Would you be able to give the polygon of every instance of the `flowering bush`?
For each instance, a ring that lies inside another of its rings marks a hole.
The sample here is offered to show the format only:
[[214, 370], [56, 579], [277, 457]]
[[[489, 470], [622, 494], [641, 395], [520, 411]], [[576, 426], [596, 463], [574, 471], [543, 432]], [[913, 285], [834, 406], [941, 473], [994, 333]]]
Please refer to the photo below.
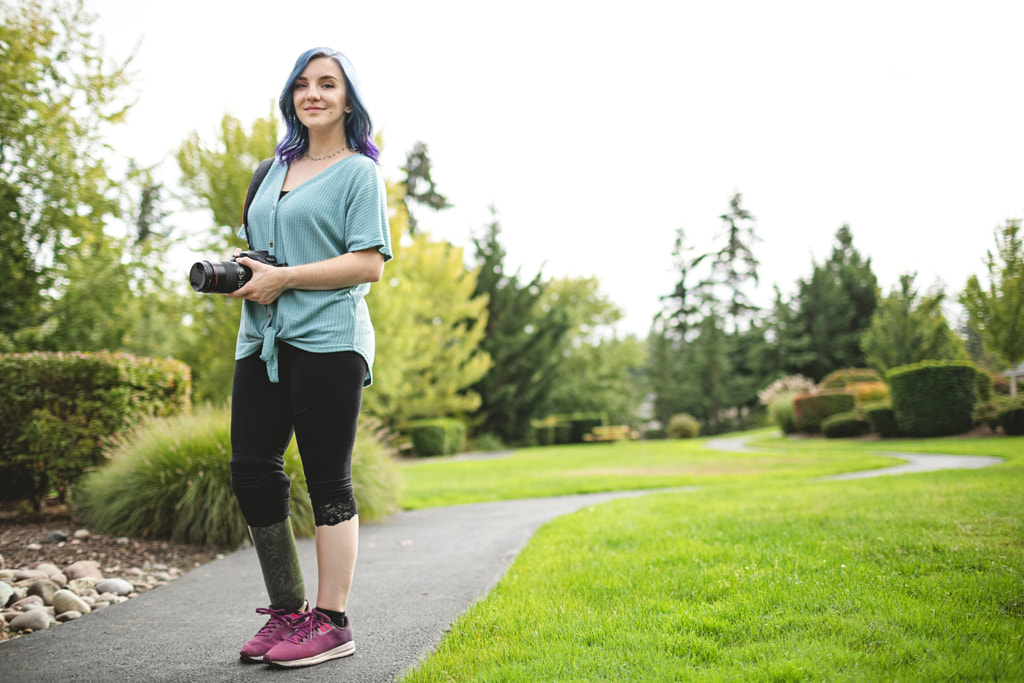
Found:
[[813, 381], [801, 375], [791, 375], [777, 380], [758, 393], [758, 397], [761, 404], [767, 406], [771, 404], [776, 398], [783, 396], [807, 395], [816, 393], [816, 386]]

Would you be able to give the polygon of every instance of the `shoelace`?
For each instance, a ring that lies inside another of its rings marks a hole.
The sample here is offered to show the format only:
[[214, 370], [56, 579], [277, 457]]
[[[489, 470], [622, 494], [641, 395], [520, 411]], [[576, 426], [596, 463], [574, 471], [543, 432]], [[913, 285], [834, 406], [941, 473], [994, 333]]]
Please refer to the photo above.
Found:
[[323, 622], [330, 623], [330, 620], [325, 616], [311, 609], [309, 611], [286, 616], [285, 618], [294, 630], [293, 634], [286, 639], [287, 641], [295, 644], [299, 644], [309, 639], [318, 625]]
[[273, 630], [279, 627], [281, 622], [289, 623], [289, 612], [283, 609], [280, 610], [272, 608], [257, 608], [255, 611], [259, 614], [268, 615], [270, 618], [266, 624], [257, 635], [267, 635]]

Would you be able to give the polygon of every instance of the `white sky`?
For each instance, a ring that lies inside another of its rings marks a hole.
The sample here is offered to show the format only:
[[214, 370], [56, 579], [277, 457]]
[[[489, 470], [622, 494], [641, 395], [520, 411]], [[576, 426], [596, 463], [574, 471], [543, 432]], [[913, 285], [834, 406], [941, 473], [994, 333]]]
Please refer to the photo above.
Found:
[[982, 274], [984, 253], [994, 245], [993, 230], [1008, 218], [1024, 216], [1024, 93], [1022, 87], [1024, 3], [1018, 1], [698, 2], [420, 1], [362, 2], [268, 2], [85, 0], [111, 57], [122, 58], [141, 40], [135, 64], [139, 99], [128, 124], [112, 138], [120, 151], [147, 165], [163, 160], [173, 174], [173, 151], [193, 129], [211, 141], [225, 112], [247, 123], [269, 112], [299, 52], [324, 44], [345, 51], [358, 70], [374, 124], [386, 137], [382, 168], [393, 178], [415, 140], [428, 143], [438, 187], [456, 207], [420, 220], [433, 235], [468, 247], [470, 235], [488, 221], [488, 205], [497, 206], [510, 266], [551, 277], [596, 275], [603, 291], [627, 314], [618, 330], [643, 335], [673, 281], [671, 250], [677, 226], [683, 226], [698, 249], [710, 248], [731, 194], [738, 189], [757, 220], [763, 304], [769, 303], [773, 282], [787, 293], [830, 253], [836, 229], [849, 222], [857, 249], [869, 258], [886, 293], [903, 272], [918, 271], [921, 288], [942, 282], [953, 299], [971, 274]]

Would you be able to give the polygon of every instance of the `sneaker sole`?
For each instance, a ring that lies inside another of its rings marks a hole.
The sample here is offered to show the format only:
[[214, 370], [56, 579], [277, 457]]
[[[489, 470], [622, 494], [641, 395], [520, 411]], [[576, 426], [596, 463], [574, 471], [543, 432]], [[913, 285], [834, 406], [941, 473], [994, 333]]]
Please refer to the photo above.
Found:
[[355, 646], [353, 640], [349, 642], [337, 647], [314, 656], [302, 659], [287, 661], [279, 661], [275, 660], [266, 662], [269, 664], [285, 667], [296, 667], [307, 666], [316, 664], [333, 659], [352, 655], [355, 651]]

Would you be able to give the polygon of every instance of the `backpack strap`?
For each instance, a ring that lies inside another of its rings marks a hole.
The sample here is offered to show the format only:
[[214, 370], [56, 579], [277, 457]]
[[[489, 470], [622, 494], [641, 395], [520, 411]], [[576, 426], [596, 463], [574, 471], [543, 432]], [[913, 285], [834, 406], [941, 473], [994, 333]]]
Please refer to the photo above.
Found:
[[251, 251], [253, 248], [249, 235], [248, 224], [248, 210], [261, 184], [268, 173], [275, 159], [271, 157], [260, 162], [250, 182], [244, 204], [243, 213], [243, 226], [245, 230], [247, 243]]

